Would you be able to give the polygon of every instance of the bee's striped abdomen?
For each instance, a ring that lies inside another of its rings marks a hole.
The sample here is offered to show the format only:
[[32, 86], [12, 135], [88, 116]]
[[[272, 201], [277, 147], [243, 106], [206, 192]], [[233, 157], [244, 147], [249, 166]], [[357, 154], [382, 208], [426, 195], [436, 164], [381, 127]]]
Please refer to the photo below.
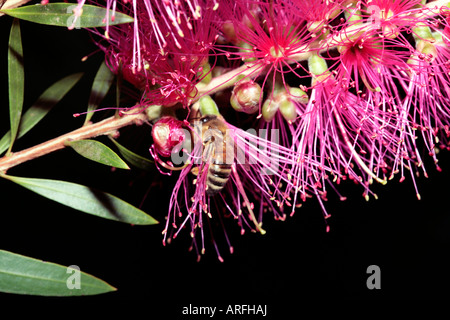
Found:
[[231, 173], [231, 164], [217, 164], [211, 163], [209, 167], [207, 178], [207, 183], [208, 187], [207, 192], [208, 195], [213, 195], [221, 191], [224, 187], [228, 180]]

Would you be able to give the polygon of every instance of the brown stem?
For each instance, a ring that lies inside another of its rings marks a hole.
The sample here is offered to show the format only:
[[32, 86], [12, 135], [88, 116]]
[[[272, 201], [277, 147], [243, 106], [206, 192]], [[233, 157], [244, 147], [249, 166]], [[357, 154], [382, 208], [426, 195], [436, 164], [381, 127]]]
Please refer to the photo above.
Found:
[[7, 170], [22, 163], [64, 148], [67, 141], [81, 140], [110, 134], [123, 127], [133, 124], [140, 124], [147, 120], [145, 113], [134, 113], [132, 114], [126, 114], [120, 117], [111, 117], [97, 123], [87, 125], [68, 133], [40, 144], [18, 152], [13, 153], [0, 159], [0, 172], [6, 173]]

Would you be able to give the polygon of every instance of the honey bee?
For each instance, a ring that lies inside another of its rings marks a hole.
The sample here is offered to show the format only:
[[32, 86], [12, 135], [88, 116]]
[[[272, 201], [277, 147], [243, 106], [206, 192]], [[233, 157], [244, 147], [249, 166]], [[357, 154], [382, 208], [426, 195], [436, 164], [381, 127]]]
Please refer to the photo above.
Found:
[[211, 115], [206, 115], [200, 118], [201, 128], [201, 132], [199, 132], [203, 146], [202, 159], [202, 163], [199, 170], [201, 172], [207, 169], [206, 182], [206, 193], [210, 196], [217, 194], [224, 188], [229, 179], [231, 173], [233, 160], [234, 160], [234, 150], [232, 141], [228, 134], [228, 127], [221, 116]]

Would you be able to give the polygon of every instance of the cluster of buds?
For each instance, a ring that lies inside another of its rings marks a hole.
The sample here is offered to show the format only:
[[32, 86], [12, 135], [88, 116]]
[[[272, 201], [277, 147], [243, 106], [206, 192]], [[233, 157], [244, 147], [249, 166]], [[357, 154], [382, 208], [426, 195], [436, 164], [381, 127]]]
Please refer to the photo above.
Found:
[[[243, 231], [246, 227], [262, 233], [262, 215], [269, 213], [282, 220], [311, 195], [320, 201], [325, 218], [330, 217], [323, 203], [327, 198], [327, 189], [348, 178], [361, 185], [366, 199], [375, 194], [369, 188], [374, 181], [384, 184], [398, 174], [402, 182], [409, 170], [415, 187], [415, 171], [422, 170], [426, 176], [423, 154], [419, 151], [424, 147], [437, 165], [437, 149], [449, 149], [450, 101], [450, 11], [446, 1], [396, 0], [256, 0], [183, 0], [179, 1], [137, 0], [107, 2], [134, 17], [134, 25], [107, 26], [107, 34], [97, 43], [105, 51], [107, 63], [113, 71], [121, 73], [141, 91], [141, 105], [160, 105], [164, 108], [182, 108], [186, 111], [181, 119], [163, 117], [153, 125], [154, 153], [167, 170], [180, 170], [179, 179], [172, 194], [164, 239], [174, 238], [181, 228], [190, 225], [195, 248], [204, 251], [204, 228], [207, 220], [231, 214], [238, 220]], [[191, 145], [185, 153], [185, 164], [175, 167], [169, 157], [186, 147], [188, 139]], [[234, 151], [232, 163], [218, 163], [217, 154]], [[217, 133], [233, 140], [233, 148], [224, 142], [218, 145]], [[200, 230], [201, 247], [197, 246], [196, 230]], [[204, 131], [215, 130], [206, 140]]]

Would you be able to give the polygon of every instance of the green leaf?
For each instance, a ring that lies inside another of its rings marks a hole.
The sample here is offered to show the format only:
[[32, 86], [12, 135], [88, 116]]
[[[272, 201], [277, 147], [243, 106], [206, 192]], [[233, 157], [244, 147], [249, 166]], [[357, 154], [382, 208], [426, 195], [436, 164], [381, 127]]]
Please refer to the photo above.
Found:
[[121, 222], [139, 225], [150, 225], [159, 223], [156, 220], [141, 210], [110, 194], [91, 188], [81, 185], [65, 181], [45, 179], [16, 177], [15, 176], [3, 175], [3, 177], [12, 181], [42, 196], [77, 210], [104, 218]]
[[35, 259], [0, 249], [0, 291], [10, 293], [35, 295], [46, 296], [69, 296], [94, 295], [118, 290], [102, 280], [81, 271], [75, 266], [71, 266], [67, 267], [53, 263]]
[[[37, 100], [22, 116], [17, 134], [17, 139], [19, 139], [34, 127], [38, 122], [44, 118], [47, 114], [67, 93], [80, 79], [83, 74], [81, 73], [77, 73], [68, 76], [56, 82], [45, 91], [41, 95]], [[11, 143], [11, 136], [10, 132], [7, 132], [0, 141], [0, 154], [4, 152], [8, 148]]]
[[85, 123], [89, 121], [93, 114], [92, 111], [98, 108], [99, 105], [106, 95], [110, 88], [114, 79], [114, 75], [111, 71], [107, 66], [105, 62], [103, 61], [95, 77], [90, 95], [89, 100]]
[[120, 153], [124, 158], [127, 161], [132, 165], [138, 168], [143, 170], [150, 171], [154, 170], [155, 167], [153, 161], [152, 161], [133, 152], [123, 146], [117, 142], [117, 141], [110, 137], [111, 141], [115, 144], [118, 149]]
[[102, 143], [94, 140], [80, 140], [76, 141], [72, 141], [65, 143], [74, 149], [78, 153], [84, 157], [90, 160], [98, 162], [102, 164], [122, 169], [130, 169], [126, 163], [111, 149]]
[[14, 19], [10, 32], [8, 56], [8, 73], [9, 95], [10, 124], [11, 128], [10, 135], [11, 141], [8, 152], [10, 152], [17, 135], [21, 117], [23, 104], [24, 92], [24, 80], [23, 57], [23, 51], [21, 38], [20, 25], [18, 20]]
[[115, 12], [114, 20], [112, 19], [113, 13], [112, 9], [108, 12], [106, 8], [90, 5], [84, 5], [82, 9], [83, 11], [81, 16], [75, 19], [73, 11], [77, 6], [77, 4], [71, 3], [49, 3], [45, 5], [39, 4], [19, 7], [12, 9], [5, 9], [0, 11], [8, 15], [21, 19], [37, 23], [56, 26], [82, 28], [90, 28], [106, 26], [106, 15], [109, 14], [109, 25], [115, 25], [133, 22], [133, 18], [125, 14], [119, 12]]

